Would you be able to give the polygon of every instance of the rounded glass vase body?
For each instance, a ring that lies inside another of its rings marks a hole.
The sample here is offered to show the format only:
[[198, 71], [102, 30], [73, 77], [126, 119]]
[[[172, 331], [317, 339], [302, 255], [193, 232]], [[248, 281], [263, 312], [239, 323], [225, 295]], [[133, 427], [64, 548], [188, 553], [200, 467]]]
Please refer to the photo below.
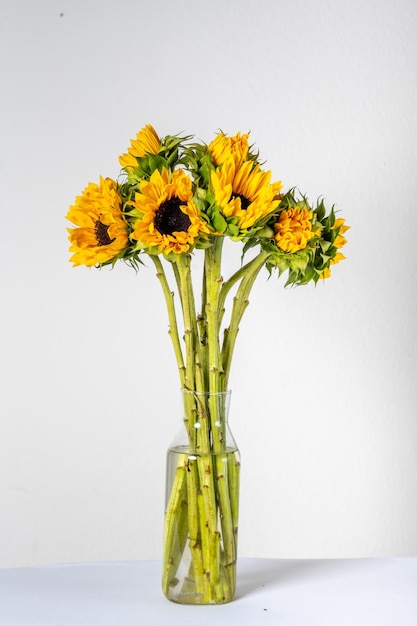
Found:
[[166, 495], [163, 565], [163, 592], [168, 599], [182, 604], [220, 604], [232, 601], [236, 586], [236, 574], [240, 457], [237, 447], [228, 426], [228, 415], [231, 392], [208, 393], [183, 390], [182, 395], [183, 419], [183, 432], [169, 449], [167, 455]]

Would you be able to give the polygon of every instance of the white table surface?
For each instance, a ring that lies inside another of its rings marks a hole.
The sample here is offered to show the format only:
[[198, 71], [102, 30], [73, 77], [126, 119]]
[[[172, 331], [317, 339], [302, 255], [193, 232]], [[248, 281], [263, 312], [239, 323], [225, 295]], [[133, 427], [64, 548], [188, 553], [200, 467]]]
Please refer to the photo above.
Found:
[[417, 558], [395, 559], [301, 560], [257, 559], [240, 559], [238, 563], [238, 595], [232, 603], [220, 606], [183, 606], [167, 601], [160, 591], [161, 562], [156, 561], [90, 563], [9, 569], [0, 569], [0, 626], [178, 626], [196, 625], [229, 626], [259, 626], [272, 624], [286, 626], [417, 626]]

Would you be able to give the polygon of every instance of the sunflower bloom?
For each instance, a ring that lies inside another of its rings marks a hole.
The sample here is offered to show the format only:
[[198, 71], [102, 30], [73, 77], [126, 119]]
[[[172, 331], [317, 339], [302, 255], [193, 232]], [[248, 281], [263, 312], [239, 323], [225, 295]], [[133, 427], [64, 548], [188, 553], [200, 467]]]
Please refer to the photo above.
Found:
[[313, 216], [312, 212], [305, 208], [295, 207], [281, 212], [277, 221], [274, 226], [276, 232], [275, 239], [277, 246], [285, 252], [292, 253], [305, 249], [309, 241], [314, 237], [314, 233], [312, 229], [312, 220]]
[[223, 133], [219, 133], [209, 145], [209, 151], [215, 166], [223, 165], [222, 164], [231, 158], [237, 167], [238, 166], [247, 159], [249, 147], [248, 140], [250, 134], [243, 134], [242, 136], [240, 132], [238, 134], [232, 137], [228, 137]]
[[278, 194], [282, 187], [281, 181], [270, 183], [271, 171], [262, 171], [258, 164], [254, 167], [252, 161], [246, 161], [241, 166], [237, 167], [231, 158], [219, 168], [212, 172], [211, 181], [216, 203], [220, 208], [224, 216], [237, 218], [240, 230], [244, 230], [253, 226], [259, 219], [268, 215], [278, 206], [280, 200]]
[[118, 193], [116, 183], [112, 179], [100, 177], [100, 184], [90, 183], [80, 196], [76, 198], [75, 205], [71, 206], [66, 218], [78, 227], [68, 229], [71, 246], [69, 250], [74, 253], [70, 259], [74, 266], [85, 265], [89, 267], [102, 264], [114, 258], [128, 246], [128, 240], [127, 225], [123, 217], [121, 209], [121, 199]]
[[142, 157], [148, 154], [157, 154], [161, 147], [160, 139], [152, 125], [148, 124], [138, 132], [136, 138], [131, 140], [127, 154], [124, 154], [119, 157], [119, 161], [122, 167], [137, 167], [137, 157]]
[[157, 247], [159, 252], [180, 254], [189, 251], [201, 233], [209, 232], [205, 224], [200, 218], [198, 209], [193, 201], [192, 181], [183, 170], [176, 170], [171, 176], [164, 167], [161, 172], [155, 170], [148, 181], [142, 180], [140, 184], [140, 192], [136, 193], [135, 198], [132, 204], [139, 212], [141, 217], [136, 221], [132, 235], [133, 239], [148, 247]]

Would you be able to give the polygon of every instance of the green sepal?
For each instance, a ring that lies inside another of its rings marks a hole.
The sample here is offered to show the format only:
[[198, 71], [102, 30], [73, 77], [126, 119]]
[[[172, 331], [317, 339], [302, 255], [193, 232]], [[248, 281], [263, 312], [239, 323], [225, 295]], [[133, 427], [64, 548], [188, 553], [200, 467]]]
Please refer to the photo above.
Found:
[[214, 228], [217, 232], [225, 233], [228, 227], [227, 221], [224, 217], [220, 212], [216, 211], [212, 216], [211, 219], [211, 223]]

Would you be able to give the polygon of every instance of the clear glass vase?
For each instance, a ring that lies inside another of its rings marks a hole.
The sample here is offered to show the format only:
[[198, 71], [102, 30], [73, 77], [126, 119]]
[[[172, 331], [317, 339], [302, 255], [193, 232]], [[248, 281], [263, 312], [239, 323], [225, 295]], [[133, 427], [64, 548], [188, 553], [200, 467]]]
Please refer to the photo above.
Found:
[[183, 419], [182, 433], [167, 452], [166, 498], [163, 564], [163, 592], [168, 599], [182, 604], [222, 604], [232, 600], [235, 592], [236, 576], [240, 459], [239, 452], [228, 425], [228, 416], [231, 392], [208, 393], [183, 390], [182, 395]]

